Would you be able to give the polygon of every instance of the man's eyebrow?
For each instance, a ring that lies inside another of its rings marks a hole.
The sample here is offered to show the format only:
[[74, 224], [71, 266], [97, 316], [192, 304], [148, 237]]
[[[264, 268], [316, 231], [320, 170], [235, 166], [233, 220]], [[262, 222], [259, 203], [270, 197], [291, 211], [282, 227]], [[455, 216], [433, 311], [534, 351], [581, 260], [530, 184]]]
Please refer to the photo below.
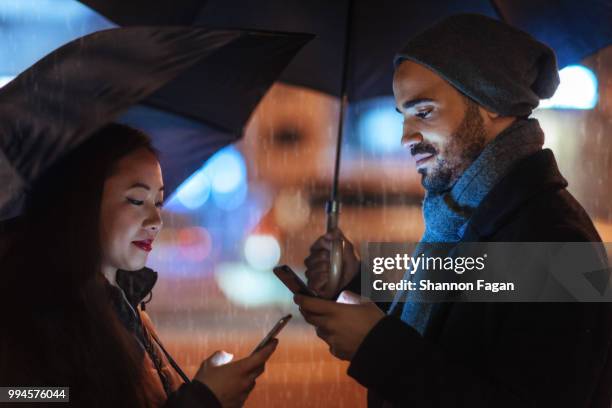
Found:
[[[434, 102], [434, 100], [430, 98], [414, 98], [416, 99], [409, 100], [403, 103], [402, 108], [405, 110], [409, 109], [415, 106], [416, 105], [423, 103]], [[396, 110], [400, 113], [402, 112], [396, 106]]]
[[[130, 188], [130, 189], [135, 188], [143, 188], [149, 191], [151, 190], [150, 186], [149, 186], [146, 184], [139, 182], [135, 182]], [[159, 190], [159, 191], [163, 191], [164, 190], [164, 186], [162, 186]]]

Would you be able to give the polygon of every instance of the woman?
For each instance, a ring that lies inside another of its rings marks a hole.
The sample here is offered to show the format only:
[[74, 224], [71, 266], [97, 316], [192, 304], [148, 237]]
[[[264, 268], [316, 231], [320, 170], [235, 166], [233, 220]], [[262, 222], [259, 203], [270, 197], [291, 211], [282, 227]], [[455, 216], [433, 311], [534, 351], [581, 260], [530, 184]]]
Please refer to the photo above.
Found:
[[0, 290], [0, 321], [6, 322], [0, 340], [0, 386], [70, 386], [70, 402], [75, 406], [98, 407], [188, 407], [241, 406], [276, 346], [276, 342], [244, 359], [223, 365], [217, 363], [222, 354], [216, 353], [203, 362], [193, 381], [189, 381], [164, 349], [140, 304], [150, 292], [157, 278], [156, 273], [144, 267], [149, 252], [162, 225], [163, 182], [158, 159], [148, 137], [139, 131], [123, 125], [112, 124], [103, 128], [46, 172], [30, 190], [23, 217], [11, 223], [10, 231], [4, 231], [0, 257], [3, 278]]

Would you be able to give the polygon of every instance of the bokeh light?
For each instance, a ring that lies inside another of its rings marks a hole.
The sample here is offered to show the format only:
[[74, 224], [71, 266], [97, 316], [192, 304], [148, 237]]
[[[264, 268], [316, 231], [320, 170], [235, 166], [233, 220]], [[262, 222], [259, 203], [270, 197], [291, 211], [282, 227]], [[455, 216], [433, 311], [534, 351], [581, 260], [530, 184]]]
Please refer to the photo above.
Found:
[[193, 262], [200, 262], [207, 258], [210, 254], [212, 249], [212, 237], [206, 229], [202, 227], [189, 227], [187, 228], [183, 228], [178, 231], [177, 238], [178, 248], [181, 255], [186, 259]]
[[596, 106], [598, 98], [598, 84], [596, 76], [591, 70], [584, 66], [578, 65], [572, 65], [566, 67], [559, 71], [560, 81], [560, 85], [552, 98], [541, 101], [539, 108], [550, 109], [592, 109]]
[[189, 209], [197, 209], [206, 203], [210, 195], [211, 187], [211, 183], [209, 178], [205, 171], [205, 167], [196, 172], [181, 185], [177, 191], [176, 196], [177, 198], [183, 206]]
[[212, 194], [213, 200], [216, 206], [221, 209], [227, 211], [231, 211], [235, 210], [243, 204], [247, 196], [248, 190], [248, 186], [246, 180], [238, 185], [236, 189], [228, 192], [220, 192], [214, 189], [212, 190]]
[[270, 270], [256, 270], [243, 263], [235, 262], [227, 262], [218, 264], [215, 275], [216, 282], [221, 290], [230, 301], [235, 304], [250, 307], [276, 303], [285, 304], [290, 304], [292, 297], [291, 292], [286, 289], [283, 285]]
[[244, 254], [249, 266], [255, 269], [262, 270], [268, 270], [274, 267], [280, 259], [281, 253], [281, 249], [279, 243], [275, 237], [271, 235], [264, 235], [254, 234], [249, 236], [246, 240], [244, 248]]
[[289, 189], [283, 189], [278, 194], [274, 203], [274, 217], [278, 225], [284, 230], [291, 232], [299, 231], [307, 224], [311, 211], [310, 205], [301, 190]]
[[205, 170], [212, 181], [212, 188], [214, 193], [223, 194], [230, 193], [239, 189], [246, 181], [246, 167], [243, 156], [235, 148], [231, 146], [221, 150], [209, 159], [206, 164]]
[[394, 153], [402, 150], [400, 141], [402, 134], [402, 117], [395, 111], [393, 98], [384, 97], [372, 100], [362, 105], [363, 113], [359, 116], [356, 129], [362, 146], [370, 152], [383, 154]]
[[235, 210], [245, 201], [248, 191], [246, 164], [242, 155], [233, 145], [222, 149], [209, 158], [203, 166], [179, 186], [174, 196], [169, 201], [167, 208], [180, 212], [182, 208], [177, 208], [175, 198], [184, 209], [193, 210], [200, 208], [211, 198], [215, 205], [219, 208], [228, 211]]

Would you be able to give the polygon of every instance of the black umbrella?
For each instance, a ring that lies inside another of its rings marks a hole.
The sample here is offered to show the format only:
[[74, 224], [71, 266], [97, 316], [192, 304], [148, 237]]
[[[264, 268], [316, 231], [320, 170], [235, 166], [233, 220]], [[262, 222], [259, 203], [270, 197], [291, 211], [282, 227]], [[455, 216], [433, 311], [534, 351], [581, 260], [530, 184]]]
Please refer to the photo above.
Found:
[[[612, 6], [609, 1], [595, 0], [580, 2], [565, 0], [467, 0], [459, 2], [448, 0], [437, 0], [419, 3], [403, 0], [368, 1], [364, 0], [311, 1], [295, 0], [182, 0], [179, 4], [166, 0], [157, 2], [155, 8], [142, 0], [131, 1], [128, 5], [117, 0], [80, 0], [121, 26], [153, 22], [160, 24], [182, 23], [312, 32], [318, 36], [284, 71], [280, 79], [290, 83], [313, 88], [342, 98], [334, 176], [330, 201], [328, 205], [328, 230], [337, 225], [339, 206], [337, 195], [344, 113], [348, 102], [391, 94], [392, 57], [408, 38], [440, 19], [455, 13], [466, 12], [478, 13], [499, 18], [530, 33], [556, 50], [560, 66], [574, 63], [612, 42]], [[332, 250], [332, 257], [340, 257], [339, 248]], [[331, 268], [337, 271], [339, 263]]]
[[565, 0], [435, 0], [419, 3], [402, 0], [338, 0], [334, 1], [314, 0], [160, 0], [153, 3], [145, 0], [82, 0], [80, 1], [121, 26], [149, 24], [203, 24], [219, 27], [245, 27], [257, 29], [308, 32], [318, 35], [289, 65], [279, 78], [283, 81], [312, 88], [337, 96], [341, 95], [343, 56], [347, 31], [349, 35], [349, 85], [347, 89], [349, 100], [359, 100], [376, 96], [389, 95], [392, 73], [391, 58], [410, 36], [449, 15], [462, 12], [480, 13], [505, 21], [530, 33], [554, 49], [561, 67], [577, 62], [612, 42], [612, 3], [606, 0], [588, 0], [581, 2]]
[[[300, 48], [310, 39], [312, 35], [230, 30], [215, 30], [192, 27], [140, 27], [112, 29], [94, 33], [66, 44], [39, 61], [0, 90], [0, 220], [17, 214], [29, 184], [58, 159], [104, 124], [114, 120], [131, 106], [144, 100], [150, 104], [188, 116], [193, 116], [216, 131], [217, 137], [207, 143], [213, 151], [236, 139], [253, 109], [281, 71]], [[180, 98], [188, 87], [193, 91], [188, 104]], [[172, 190], [180, 180], [171, 176], [168, 188]], [[200, 153], [200, 164], [205, 158]]]

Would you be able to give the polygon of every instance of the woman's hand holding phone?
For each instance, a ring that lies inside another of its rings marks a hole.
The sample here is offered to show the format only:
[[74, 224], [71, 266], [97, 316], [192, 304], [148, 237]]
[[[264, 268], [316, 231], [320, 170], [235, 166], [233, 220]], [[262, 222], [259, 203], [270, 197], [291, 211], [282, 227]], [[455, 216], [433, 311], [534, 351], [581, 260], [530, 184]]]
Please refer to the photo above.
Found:
[[203, 362], [193, 379], [204, 383], [213, 392], [224, 408], [242, 407], [249, 394], [255, 386], [256, 380], [264, 371], [266, 363], [277, 347], [278, 339], [271, 339], [266, 346], [254, 352], [250, 355], [240, 360], [234, 361], [219, 365], [223, 352], [216, 352]]

